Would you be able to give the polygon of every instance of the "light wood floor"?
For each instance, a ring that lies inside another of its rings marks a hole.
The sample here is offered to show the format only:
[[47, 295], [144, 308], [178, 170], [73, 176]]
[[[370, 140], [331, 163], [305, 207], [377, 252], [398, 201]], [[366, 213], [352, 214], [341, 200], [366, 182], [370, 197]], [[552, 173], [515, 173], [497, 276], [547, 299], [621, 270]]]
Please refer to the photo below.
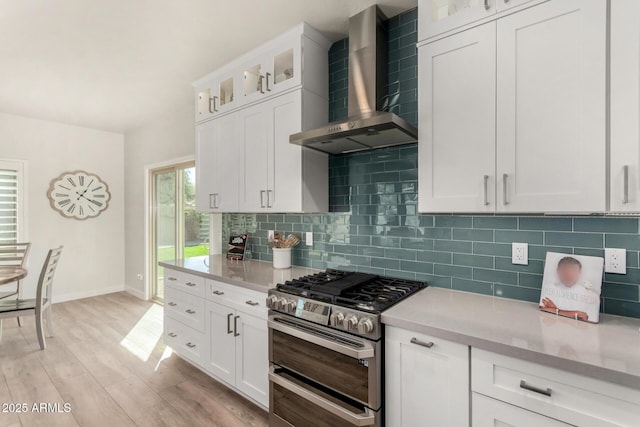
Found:
[[30, 410], [33, 403], [71, 403], [71, 413], [0, 413], [0, 426], [166, 426], [268, 426], [267, 413], [166, 350], [161, 338], [162, 324], [161, 310], [152, 303], [143, 301], [123, 292], [57, 304], [53, 306], [55, 337], [47, 339], [47, 350], [39, 350], [33, 317], [23, 319], [23, 328], [18, 328], [15, 319], [5, 319], [0, 347], [0, 403], [28, 403]]

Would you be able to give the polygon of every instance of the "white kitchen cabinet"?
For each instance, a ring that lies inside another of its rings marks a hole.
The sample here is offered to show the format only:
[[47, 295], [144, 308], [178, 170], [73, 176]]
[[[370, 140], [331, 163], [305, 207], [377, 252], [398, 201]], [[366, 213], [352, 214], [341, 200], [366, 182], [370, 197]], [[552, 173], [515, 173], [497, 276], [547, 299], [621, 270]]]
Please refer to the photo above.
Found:
[[397, 427], [408, 427], [432, 425], [454, 427], [469, 426], [470, 419], [469, 408], [469, 347], [437, 338], [393, 327], [386, 326], [385, 337], [386, 425]]
[[506, 213], [519, 212], [604, 212], [606, 208], [606, 154], [607, 4], [601, 0], [565, 0], [547, 2], [507, 16], [497, 21], [497, 211]]
[[164, 342], [177, 353], [213, 377], [218, 379], [264, 408], [268, 408], [268, 339], [266, 294], [225, 283], [208, 279], [167, 268], [167, 276], [176, 279], [167, 283], [164, 314]]
[[525, 427], [568, 427], [571, 425], [535, 413], [482, 395], [477, 393], [472, 393], [472, 423], [473, 427], [494, 427], [498, 426]]
[[328, 207], [328, 155], [288, 143], [290, 134], [302, 131], [304, 116], [326, 117], [326, 111], [322, 111], [326, 105], [322, 98], [306, 90], [296, 90], [282, 95], [244, 110], [242, 116], [242, 169], [240, 173], [240, 207], [242, 211], [255, 212], [265, 211], [284, 212], [312, 212], [325, 211]]
[[418, 40], [424, 40], [432, 37], [472, 23], [491, 16], [496, 13], [496, 1], [500, 2], [501, 0], [418, 0]]
[[640, 2], [636, 0], [616, 0], [611, 2], [610, 75], [610, 181], [610, 210], [616, 212], [640, 212], [640, 127], [638, 123], [640, 119], [640, 42]]
[[207, 300], [207, 318], [209, 335], [208, 340], [209, 345], [208, 358], [206, 365], [206, 369], [212, 374], [230, 384], [235, 384], [235, 341], [233, 324], [234, 322], [235, 311], [225, 306]]
[[238, 165], [240, 160], [241, 146], [234, 142], [238, 140], [239, 126], [239, 116], [231, 114], [207, 122], [196, 125], [196, 206], [199, 212], [233, 212], [238, 210]]
[[222, 114], [233, 109], [238, 105], [235, 94], [237, 91], [237, 78], [232, 72], [224, 71], [215, 76], [200, 82], [196, 86], [196, 122], [204, 121]]
[[605, 212], [607, 207], [606, 123], [607, 23], [606, 2], [599, 0], [567, 0], [543, 2], [502, 16], [495, 20], [419, 47], [419, 103], [420, 107], [419, 172], [419, 211], [424, 212], [461, 212], [536, 213]]
[[493, 212], [495, 208], [495, 95], [496, 88], [495, 64], [496, 23], [491, 22], [423, 46], [419, 48], [419, 106], [420, 116], [419, 139], [419, 211], [424, 212]]

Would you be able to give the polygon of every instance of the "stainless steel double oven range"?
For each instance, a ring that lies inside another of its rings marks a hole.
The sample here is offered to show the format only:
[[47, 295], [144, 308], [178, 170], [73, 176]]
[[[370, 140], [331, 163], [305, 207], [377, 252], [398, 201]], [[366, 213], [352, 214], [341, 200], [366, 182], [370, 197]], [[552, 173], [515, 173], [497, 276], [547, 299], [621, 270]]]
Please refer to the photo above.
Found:
[[383, 342], [384, 334], [381, 318], [382, 311], [426, 286], [423, 282], [388, 278], [367, 274], [328, 269], [323, 272], [286, 282], [269, 291], [267, 302], [269, 309], [270, 407], [269, 422], [271, 427], [318, 427], [383, 426]]

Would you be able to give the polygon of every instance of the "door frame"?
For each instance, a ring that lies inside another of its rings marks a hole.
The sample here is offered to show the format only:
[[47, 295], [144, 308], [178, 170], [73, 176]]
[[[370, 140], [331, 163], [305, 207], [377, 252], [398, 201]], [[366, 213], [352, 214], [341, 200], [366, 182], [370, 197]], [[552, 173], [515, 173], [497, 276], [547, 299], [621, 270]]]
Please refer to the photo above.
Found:
[[153, 218], [152, 179], [152, 174], [156, 171], [178, 166], [187, 163], [195, 162], [195, 155], [190, 155], [171, 159], [165, 161], [149, 164], [144, 166], [144, 189], [145, 222], [144, 226], [145, 232], [144, 279], [144, 290], [137, 296], [145, 300], [152, 300], [151, 289], [151, 279], [152, 275], [151, 254], [152, 247], [154, 240], [151, 229], [154, 223]]

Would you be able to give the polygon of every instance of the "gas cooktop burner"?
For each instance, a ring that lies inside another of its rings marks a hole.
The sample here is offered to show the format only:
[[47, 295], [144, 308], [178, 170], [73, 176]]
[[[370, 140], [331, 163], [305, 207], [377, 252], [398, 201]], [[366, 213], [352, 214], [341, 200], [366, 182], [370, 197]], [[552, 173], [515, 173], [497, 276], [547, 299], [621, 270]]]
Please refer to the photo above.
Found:
[[389, 278], [363, 273], [358, 273], [332, 269], [327, 269], [326, 271], [303, 277], [276, 285], [279, 291], [358, 310], [376, 313], [382, 312], [401, 300], [427, 286], [424, 282], [402, 279]]

